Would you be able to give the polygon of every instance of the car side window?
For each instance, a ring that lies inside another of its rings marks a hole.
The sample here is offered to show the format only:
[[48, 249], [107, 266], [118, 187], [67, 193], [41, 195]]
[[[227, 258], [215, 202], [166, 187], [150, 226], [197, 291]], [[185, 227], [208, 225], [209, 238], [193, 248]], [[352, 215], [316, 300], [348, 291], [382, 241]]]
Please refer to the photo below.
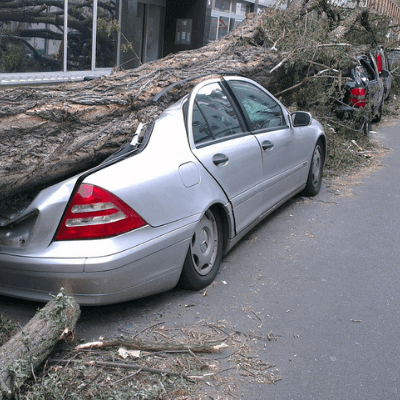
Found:
[[192, 128], [194, 141], [196, 145], [223, 138], [242, 132], [242, 129], [236, 113], [229, 99], [219, 83], [211, 83], [200, 89], [196, 96], [193, 109], [192, 122]]
[[249, 82], [241, 81], [228, 81], [242, 106], [249, 122], [251, 131], [267, 128], [277, 128], [286, 126], [285, 118], [281, 106], [270, 96], [259, 88]]

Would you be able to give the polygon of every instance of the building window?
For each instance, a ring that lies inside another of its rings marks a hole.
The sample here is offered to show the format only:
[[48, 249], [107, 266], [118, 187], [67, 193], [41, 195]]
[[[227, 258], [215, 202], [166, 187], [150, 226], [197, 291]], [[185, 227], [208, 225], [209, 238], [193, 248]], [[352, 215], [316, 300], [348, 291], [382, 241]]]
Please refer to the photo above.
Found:
[[251, 3], [249, 2], [238, 0], [211, 0], [211, 19], [209, 41], [213, 41], [219, 39], [227, 34], [243, 21], [251, 9]]
[[213, 8], [218, 11], [226, 12], [230, 12], [230, 8], [231, 2], [230, 0], [215, 0]]
[[[5, 12], [0, 15], [0, 73], [21, 72], [44, 72], [85, 70], [98, 67], [113, 67], [116, 62], [116, 43], [118, 28], [118, 8], [119, 0], [95, 0], [91, 1], [75, 0], [59, 0], [51, 2], [48, 7], [42, 8], [39, 2], [25, 2], [28, 4], [17, 9], [13, 8], [10, 2], [10, 9], [5, 5]], [[6, 18], [2, 19], [3, 14]]]

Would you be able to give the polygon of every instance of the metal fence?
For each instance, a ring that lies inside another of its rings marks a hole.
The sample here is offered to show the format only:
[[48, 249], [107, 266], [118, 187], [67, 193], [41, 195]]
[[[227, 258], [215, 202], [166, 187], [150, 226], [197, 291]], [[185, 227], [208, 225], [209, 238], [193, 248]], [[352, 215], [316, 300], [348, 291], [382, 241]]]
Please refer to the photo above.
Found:
[[331, 3], [337, 6], [349, 7], [352, 8], [358, 6], [365, 7], [370, 9], [382, 15], [388, 16], [391, 20], [391, 31], [388, 36], [393, 40], [400, 40], [400, 5], [394, 0], [330, 0]]
[[379, 13], [387, 16], [391, 18], [394, 25], [399, 25], [400, 19], [400, 7], [396, 1], [392, 0], [364, 0], [364, 4], [365, 2], [367, 7], [371, 8]]
[[391, 29], [388, 36], [390, 40], [397, 41], [400, 39], [400, 7], [396, 1], [392, 0], [365, 0], [366, 6], [375, 10], [380, 14], [387, 16], [391, 19]]

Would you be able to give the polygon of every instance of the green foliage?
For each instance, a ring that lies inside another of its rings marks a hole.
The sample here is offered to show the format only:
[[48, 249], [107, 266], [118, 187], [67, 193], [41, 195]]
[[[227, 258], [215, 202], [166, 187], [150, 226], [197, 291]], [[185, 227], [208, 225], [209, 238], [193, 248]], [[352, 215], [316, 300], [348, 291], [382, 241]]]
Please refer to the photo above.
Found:
[[[365, 52], [378, 43], [386, 47], [387, 41], [386, 34], [389, 30], [389, 21], [384, 17], [369, 13], [368, 9], [344, 10], [340, 8], [327, 8], [326, 3], [321, 0], [318, 7], [313, 11], [304, 15], [292, 9], [290, 19], [287, 12], [275, 9], [269, 10], [265, 15], [263, 28], [260, 34], [260, 42], [269, 49], [275, 48], [284, 55], [284, 64], [277, 70], [273, 86], [268, 89], [283, 101], [286, 106], [294, 111], [299, 109], [310, 111], [322, 124], [327, 134], [329, 151], [326, 163], [326, 171], [335, 174], [341, 174], [361, 164], [368, 163], [368, 159], [353, 149], [352, 140], [356, 141], [365, 151], [374, 147], [363, 133], [361, 121], [369, 108], [360, 111], [358, 120], [347, 118], [340, 120], [334, 114], [334, 103], [343, 101], [342, 83], [343, 83], [342, 71], [355, 65], [357, 56]], [[331, 40], [332, 31], [341, 26], [348, 24], [352, 23], [338, 43]]]
[[0, 346], [1, 346], [5, 343], [15, 334], [17, 330], [17, 326], [14, 324], [9, 320], [2, 315], [0, 313]]
[[378, 14], [369, 13], [368, 9], [365, 9], [360, 16], [359, 23], [354, 25], [346, 37], [347, 41], [355, 45], [362, 45], [366, 44], [375, 45], [379, 45], [386, 44], [388, 40], [387, 35], [389, 31], [390, 21], [389, 17]]
[[0, 67], [1, 71], [10, 72], [18, 72], [25, 71], [27, 67], [28, 63], [26, 55], [24, 51], [24, 47], [20, 44], [8, 42], [10, 43], [0, 44]]
[[103, 18], [98, 18], [97, 21], [97, 34], [103, 35], [109, 38], [112, 38], [114, 34], [121, 30], [120, 29], [120, 28], [117, 20], [113, 19], [111, 20]]
[[32, 371], [32, 366], [36, 358], [36, 357], [32, 355], [27, 358], [20, 358], [14, 361], [9, 369], [9, 370], [13, 377], [13, 381], [15, 390], [17, 390], [26, 380], [30, 378]]
[[143, 380], [143, 376], [126, 379], [118, 385], [115, 385], [122, 376], [126, 375], [126, 371], [122, 370], [101, 370], [99, 371], [92, 367], [81, 364], [74, 364], [73, 368], [55, 368], [44, 376], [39, 378], [37, 382], [26, 387], [22, 392], [20, 396], [21, 400], [56, 400], [63, 399], [68, 400], [85, 399], [108, 400], [134, 400], [173, 398], [171, 397], [164, 397], [166, 392], [170, 393], [180, 385], [181, 378], [153, 377], [147, 377]]
[[69, 296], [64, 288], [61, 288], [59, 293], [55, 296], [52, 295], [54, 304], [54, 308], [53, 306], [49, 313], [44, 307], [39, 312], [39, 317], [48, 320], [46, 321], [51, 321], [55, 324], [61, 326], [66, 326], [68, 322], [68, 316], [65, 311], [65, 310], [69, 308], [73, 308], [73, 298]]

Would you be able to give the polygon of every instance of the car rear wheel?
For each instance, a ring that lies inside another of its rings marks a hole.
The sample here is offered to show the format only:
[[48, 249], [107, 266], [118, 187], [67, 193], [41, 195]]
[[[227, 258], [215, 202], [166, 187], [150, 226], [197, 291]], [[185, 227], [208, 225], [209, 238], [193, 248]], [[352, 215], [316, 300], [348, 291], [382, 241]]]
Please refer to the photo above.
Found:
[[180, 285], [186, 289], [197, 290], [205, 287], [212, 283], [218, 272], [222, 259], [223, 245], [223, 234], [221, 218], [218, 211], [209, 209], [205, 213], [199, 222], [195, 230], [183, 267], [182, 274], [180, 280]]
[[372, 122], [380, 122], [380, 121], [382, 117], [383, 105], [383, 101], [378, 108], [378, 111], [377, 116], [376, 114], [372, 120]]
[[306, 186], [303, 192], [304, 196], [314, 196], [318, 194], [320, 190], [322, 182], [323, 171], [325, 154], [324, 153], [322, 141], [319, 139], [314, 149], [314, 150], [309, 172], [307, 181]]
[[364, 123], [362, 127], [363, 131], [364, 134], [367, 135], [369, 134], [370, 126], [370, 121], [368, 117], [366, 117], [364, 121]]

